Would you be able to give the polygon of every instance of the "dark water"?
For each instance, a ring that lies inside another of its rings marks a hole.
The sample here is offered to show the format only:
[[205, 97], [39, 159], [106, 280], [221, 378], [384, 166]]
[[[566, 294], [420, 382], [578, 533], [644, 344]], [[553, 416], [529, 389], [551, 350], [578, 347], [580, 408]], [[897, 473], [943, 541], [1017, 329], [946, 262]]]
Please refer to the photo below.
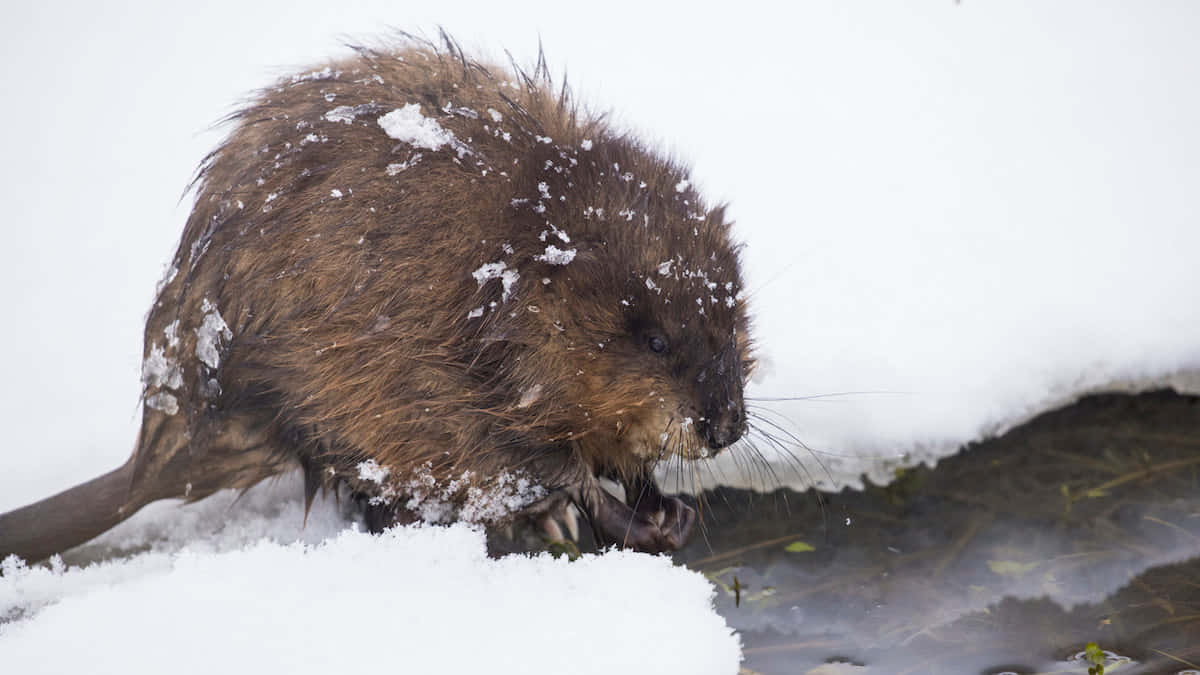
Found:
[[[734, 490], [708, 493], [703, 502], [706, 530], [676, 560], [706, 574], [721, 588], [717, 608], [743, 636], [746, 672], [763, 674], [844, 672], [889, 673], [1086, 673], [1088, 665], [1076, 657], [1090, 641], [1110, 653], [1106, 673], [1200, 673], [1200, 398], [1157, 392], [1135, 396], [1097, 396], [1040, 417], [1000, 437], [975, 445], [932, 468], [910, 469], [887, 487], [824, 495], [783, 491], [763, 496]], [[869, 669], [836, 668], [833, 663], [859, 664]]]

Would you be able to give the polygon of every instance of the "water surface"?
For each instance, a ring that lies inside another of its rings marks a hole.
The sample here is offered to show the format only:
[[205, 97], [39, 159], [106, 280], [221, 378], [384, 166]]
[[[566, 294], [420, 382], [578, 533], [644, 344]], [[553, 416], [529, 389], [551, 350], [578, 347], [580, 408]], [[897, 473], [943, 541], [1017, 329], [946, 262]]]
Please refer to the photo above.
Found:
[[779, 491], [767, 495], [723, 489], [704, 495], [706, 531], [676, 556], [678, 561], [709, 576], [720, 587], [717, 608], [744, 637], [746, 672], [763, 674], [847, 672], [888, 673], [1087, 673], [1087, 665], [1078, 656], [1091, 641], [1110, 653], [1105, 673], [1200, 673], [1200, 398], [1156, 392], [1140, 395], [1092, 396], [928, 467], [905, 470], [889, 486], [832, 494]]

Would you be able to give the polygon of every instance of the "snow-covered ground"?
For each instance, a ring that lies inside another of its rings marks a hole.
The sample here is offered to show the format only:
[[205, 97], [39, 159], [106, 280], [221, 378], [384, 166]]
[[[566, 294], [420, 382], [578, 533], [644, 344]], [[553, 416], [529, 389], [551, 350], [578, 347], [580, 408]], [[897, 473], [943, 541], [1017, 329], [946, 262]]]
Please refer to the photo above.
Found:
[[[337, 37], [376, 36], [386, 25], [429, 30], [440, 21], [473, 51], [531, 61], [540, 35], [553, 67], [566, 68], [580, 95], [692, 162], [695, 180], [714, 201], [727, 199], [747, 247], [745, 257], [764, 365], [752, 392], [769, 416], [811, 447], [796, 452], [814, 478], [831, 487], [855, 484], [862, 473], [883, 477], [893, 462], [932, 459], [1089, 390], [1171, 383], [1200, 392], [1200, 89], [1200, 6], [1186, 0], [1145, 4], [1088, 1], [803, 3], [798, 9], [740, 3], [705, 9], [616, 2], [586, 9], [517, 2], [405, 7], [383, 0], [344, 3], [215, 1], [207, 3], [25, 3], [8, 9], [0, 47], [3, 234], [0, 418], [8, 434], [0, 459], [0, 510], [7, 510], [111, 469], [125, 460], [136, 434], [142, 319], [190, 204], [177, 197], [219, 132], [205, 130], [244, 94], [284, 71], [338, 53]], [[327, 656], [395, 667], [415, 652], [442, 670], [518, 653], [526, 666], [630, 657], [613, 646], [638, 638], [637, 659], [664, 658], [680, 672], [699, 672], [685, 658], [711, 654], [711, 672], [729, 672], [737, 643], [717, 626], [702, 579], [645, 557], [609, 554], [575, 566], [539, 559], [486, 562], [477, 536], [462, 529], [401, 532], [377, 541], [339, 532], [346, 522], [335, 514], [299, 533], [295, 498], [279, 513], [264, 499], [149, 512], [110, 536], [158, 542], [152, 551], [90, 570], [8, 572], [0, 582], [0, 614], [62, 601], [0, 631], [0, 663], [15, 653], [27, 672], [45, 648], [65, 660], [64, 639], [123, 644], [122, 658], [188, 653], [201, 665], [217, 665], [213, 642], [244, 631], [268, 642], [284, 664], [320, 665]], [[735, 483], [761, 481], [729, 462], [701, 475]], [[268, 655], [236, 650], [228, 663], [262, 670]], [[778, 460], [783, 482], [804, 484], [805, 478]], [[649, 630], [667, 626], [678, 643]], [[286, 545], [300, 535], [312, 548]]]
[[674, 567], [669, 558], [617, 552], [569, 561], [550, 557], [487, 559], [482, 532], [461, 525], [399, 528], [377, 537], [348, 528], [331, 501], [320, 501], [303, 531], [298, 479], [252, 491], [237, 508], [228, 494], [184, 509], [166, 504], [104, 537], [102, 543], [129, 545], [144, 537], [153, 540], [153, 549], [135, 556], [67, 570], [46, 568], [16, 569], [11, 560], [0, 579], [0, 618], [19, 608], [35, 618], [0, 626], [0, 663], [19, 666], [12, 672], [33, 673], [327, 673], [353, 668], [385, 672], [440, 673], [619, 672], [633, 662], [655, 673], [734, 673], [740, 658], [740, 641], [712, 609], [712, 587], [702, 575]]

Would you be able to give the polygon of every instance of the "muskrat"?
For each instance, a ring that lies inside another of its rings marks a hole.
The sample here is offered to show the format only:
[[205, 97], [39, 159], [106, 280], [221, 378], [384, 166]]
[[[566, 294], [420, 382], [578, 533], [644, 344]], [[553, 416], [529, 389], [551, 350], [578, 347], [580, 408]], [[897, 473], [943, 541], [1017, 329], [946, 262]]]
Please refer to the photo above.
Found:
[[[363, 501], [372, 530], [416, 518], [505, 524], [519, 517], [546, 518], [570, 504], [580, 509], [602, 540], [647, 551], [670, 551], [684, 544], [697, 519], [693, 508], [657, 489], [652, 472], [660, 462], [701, 457], [738, 441], [747, 427], [742, 393], [753, 362], [739, 258], [723, 208], [707, 208], [684, 168], [576, 104], [567, 86], [556, 87], [541, 56], [534, 70], [502, 70], [467, 57], [452, 39], [432, 43], [409, 37], [387, 48], [355, 47], [349, 58], [281, 80], [229, 117], [232, 132], [202, 163], [192, 184], [196, 202], [145, 325], [142, 423], [133, 454], [119, 470], [0, 517], [0, 554], [36, 560], [86, 541], [158, 499], [200, 499], [218, 490], [247, 487], [300, 464], [307, 505], [319, 488], [346, 486]], [[624, 485], [625, 502], [602, 488], [601, 478]]]

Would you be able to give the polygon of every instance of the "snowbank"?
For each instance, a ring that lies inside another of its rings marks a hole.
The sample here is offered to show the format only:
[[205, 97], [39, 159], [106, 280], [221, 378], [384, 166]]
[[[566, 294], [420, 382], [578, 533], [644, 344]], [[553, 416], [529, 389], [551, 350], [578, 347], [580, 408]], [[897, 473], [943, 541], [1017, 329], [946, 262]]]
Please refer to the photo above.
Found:
[[24, 673], [285, 672], [293, 674], [339, 672], [351, 664], [369, 670], [440, 673], [620, 672], [634, 663], [645, 672], [732, 675], [740, 660], [740, 640], [712, 608], [713, 588], [702, 575], [674, 566], [668, 558], [621, 552], [584, 557], [573, 563], [547, 556], [487, 559], [482, 533], [464, 525], [399, 528], [376, 537], [351, 529], [332, 534], [343, 521], [332, 503], [319, 502], [305, 532], [312, 542], [279, 543], [298, 531], [302, 510], [296, 481], [290, 478], [278, 486], [263, 486], [234, 506], [228, 493], [189, 507], [160, 508], [138, 516], [104, 538], [98, 546], [152, 546], [150, 551], [80, 567], [22, 568], [9, 559], [0, 578], [0, 617], [24, 617], [0, 626], [0, 660]]

